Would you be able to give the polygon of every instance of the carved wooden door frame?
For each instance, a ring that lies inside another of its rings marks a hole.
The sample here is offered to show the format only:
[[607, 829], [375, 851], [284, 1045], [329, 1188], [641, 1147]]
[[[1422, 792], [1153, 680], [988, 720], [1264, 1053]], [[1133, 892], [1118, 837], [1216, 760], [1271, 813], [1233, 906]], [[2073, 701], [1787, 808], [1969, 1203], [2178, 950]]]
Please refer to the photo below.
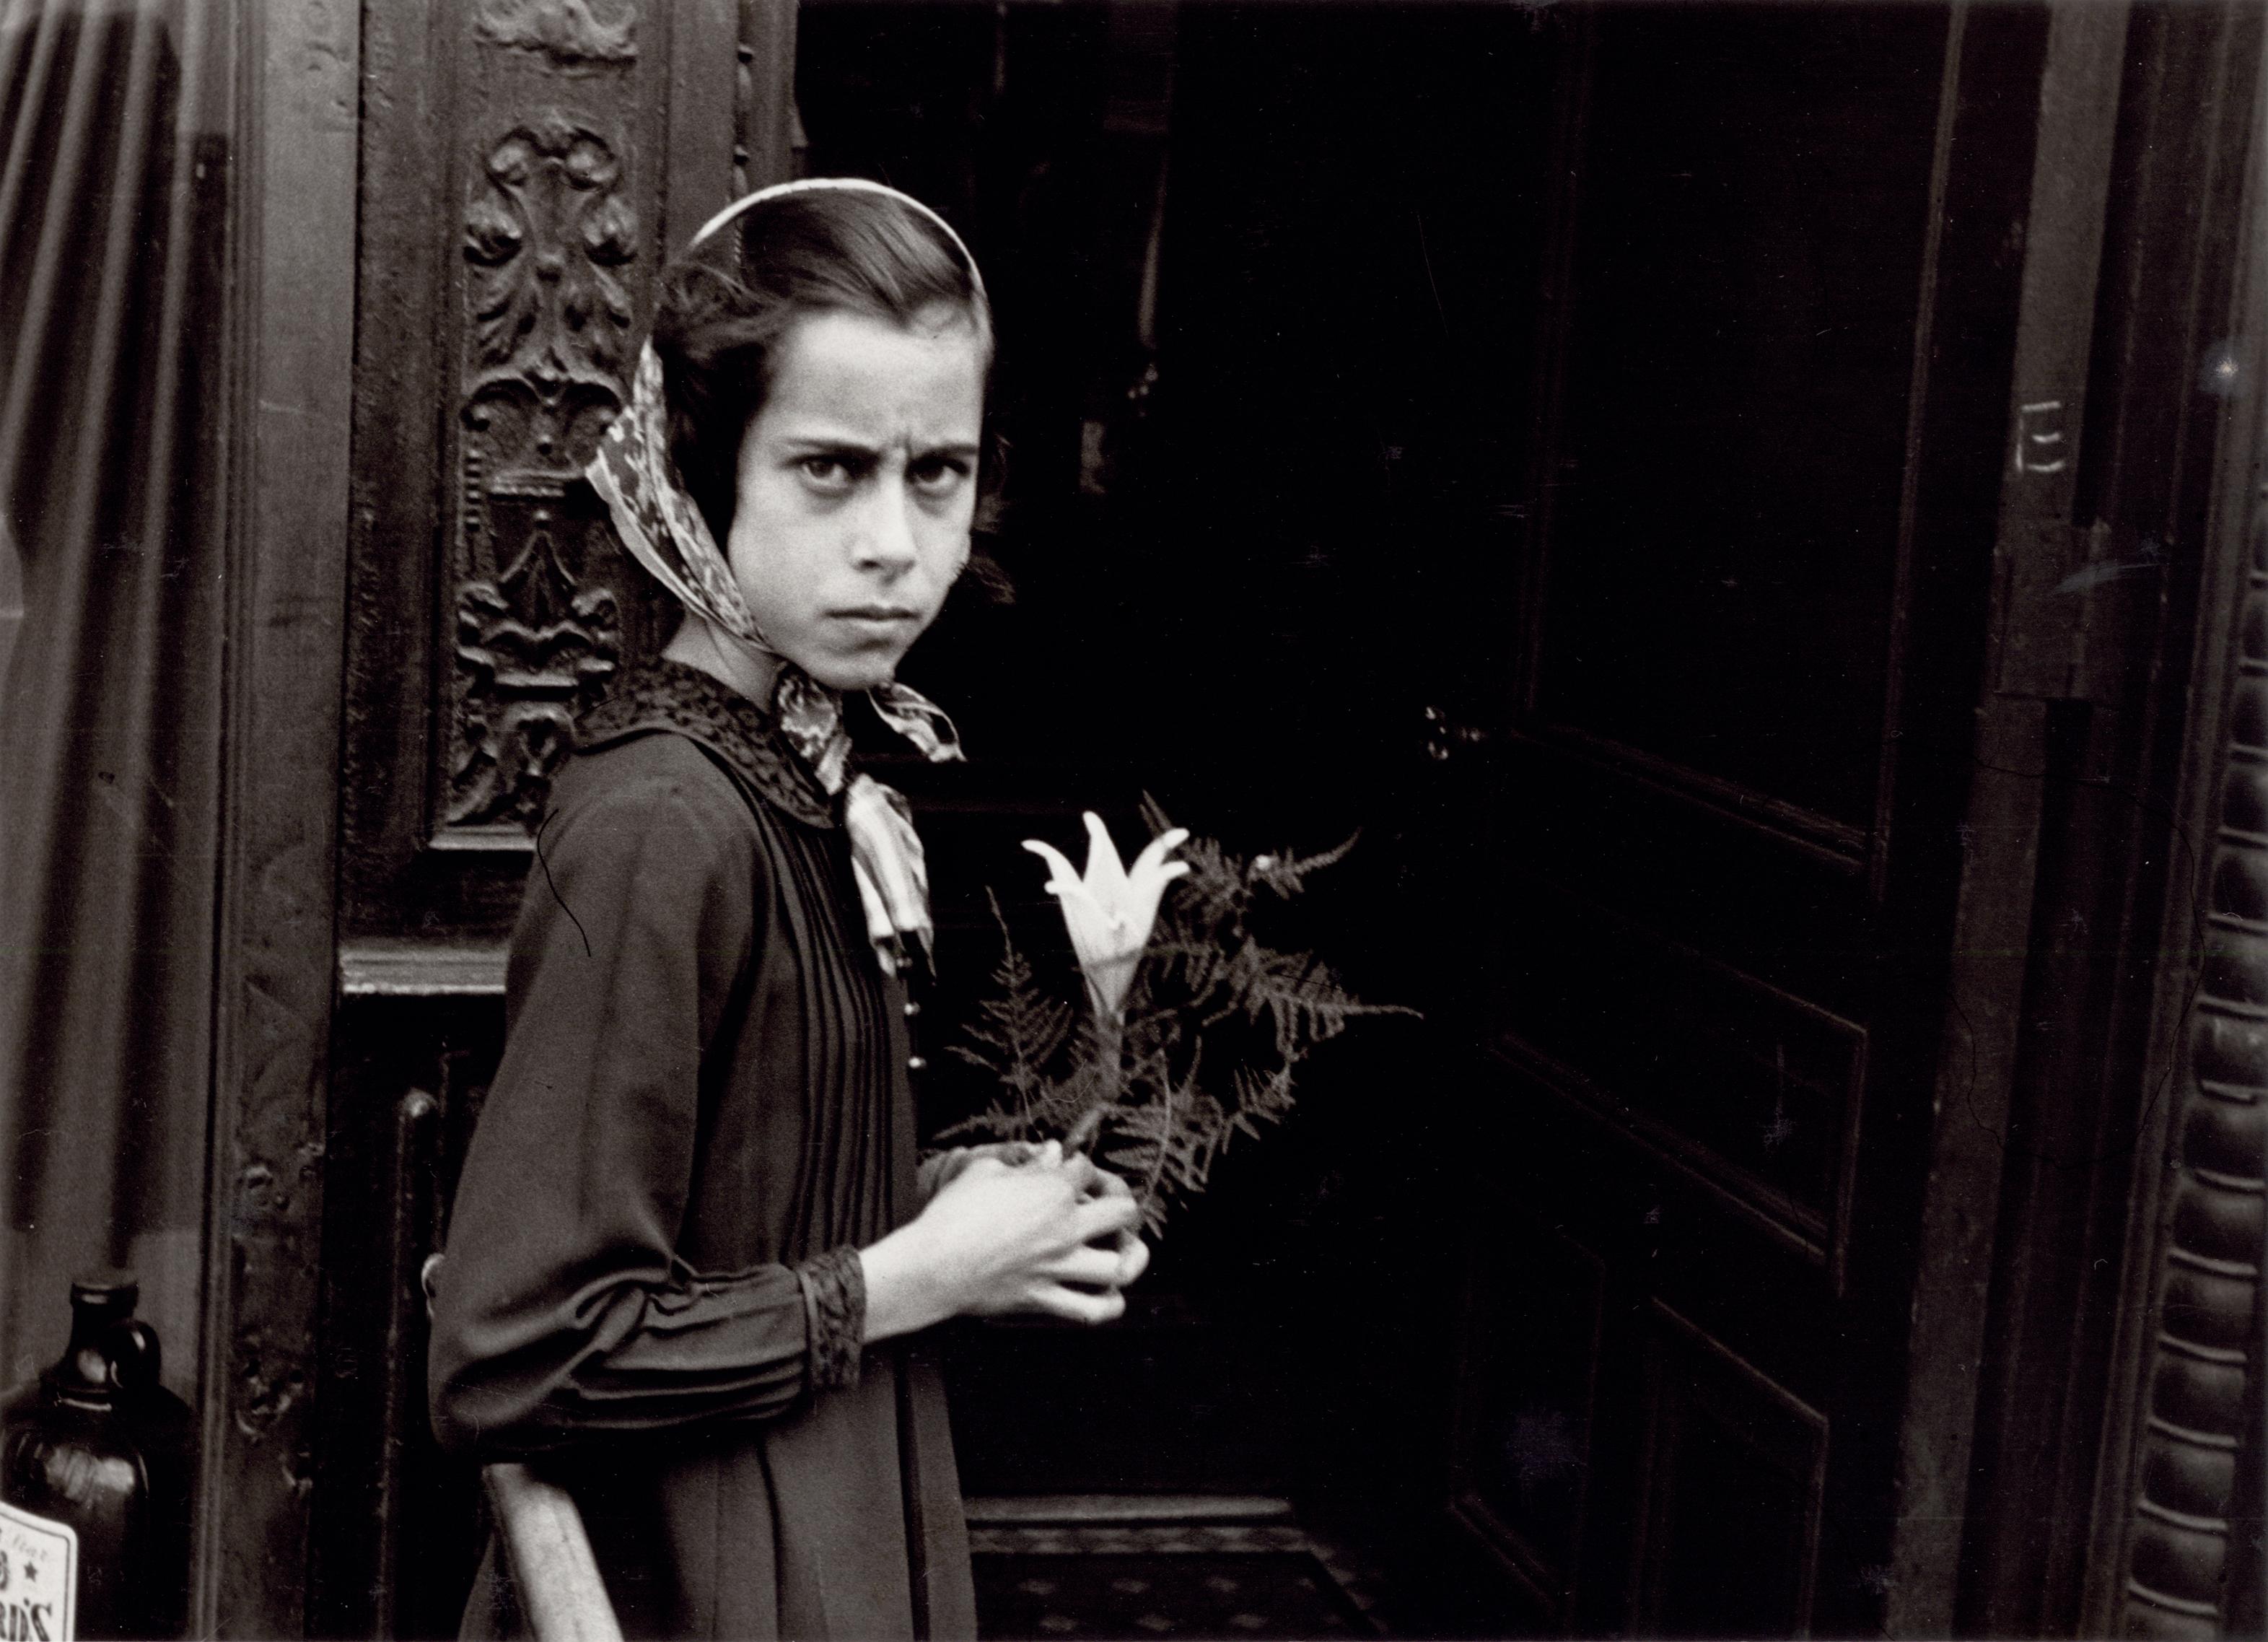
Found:
[[201, 1486], [196, 1519], [192, 1626], [197, 1635], [298, 1635], [313, 1453], [311, 1415], [328, 1049], [332, 998], [334, 851], [353, 346], [360, 15], [355, 4], [227, 7], [243, 65], [234, 135], [239, 188], [232, 203], [230, 596], [211, 1145], [208, 1193]]
[[378, 1056], [392, 1082], [372, 1084], [371, 1046], [446, 1042], [501, 1012], [502, 947], [560, 730], [578, 699], [652, 643], [652, 628], [578, 473], [604, 419], [620, 401], [663, 258], [737, 191], [792, 173], [794, 0], [442, 0], [419, 6], [330, 0], [274, 6], [243, 2], [228, 9], [246, 65], [236, 117], [232, 580], [225, 815], [203, 1356], [204, 1425], [195, 1603], [197, 1633], [263, 1636], [394, 1629], [406, 1518], [404, 1454], [425, 1438], [414, 1246], [433, 1208], [372, 1136], [445, 1134], [432, 1078]]
[[2228, 338], [2205, 363], [2220, 379], [2198, 384], [2227, 401], [2215, 448], [2176, 821], [2196, 846], [2182, 890], [2164, 909], [2147, 1075], [2153, 1099], [2137, 1139], [2109, 1419], [2104, 1423], [2081, 1634], [2257, 1636], [2268, 1612], [2268, 1559], [2258, 1542], [2268, 1511], [2268, 1244], [2264, 1244], [2264, 1124], [2268, 1124], [2268, 30], [2242, 12], [2214, 61], [2219, 123], [2236, 136], [2213, 151], [2225, 178], [2207, 193], [2234, 221], [2234, 290], [2202, 320], [2205, 335]]

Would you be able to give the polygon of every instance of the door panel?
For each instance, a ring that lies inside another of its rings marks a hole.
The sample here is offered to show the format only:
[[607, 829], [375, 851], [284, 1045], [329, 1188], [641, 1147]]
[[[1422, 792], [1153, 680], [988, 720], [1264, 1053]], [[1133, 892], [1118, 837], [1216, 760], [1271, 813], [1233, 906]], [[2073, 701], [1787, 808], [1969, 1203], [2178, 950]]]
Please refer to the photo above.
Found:
[[1594, 1421], [1607, 1336], [1608, 1270], [1602, 1258], [1557, 1231], [1531, 1226], [1519, 1245], [1494, 1268], [1472, 1324], [1476, 1372], [1469, 1381], [1460, 1423], [1466, 1434], [1451, 1479], [1453, 1512], [1492, 1547], [1548, 1630], [1567, 1626], [1587, 1505], [1594, 1489]]
[[[1904, 1325], [1955, 868], [1988, 564], [2044, 14], [1904, 6], [1612, 7], [1570, 25], [1562, 58], [1558, 201], [1541, 313], [1543, 366], [1519, 656], [1498, 775], [1499, 908], [1509, 949], [1484, 1031], [1500, 1105], [1491, 1132], [1528, 1215], [1482, 1267], [1461, 1406], [1454, 1514], [1513, 1572], [1505, 1611], [1581, 1632], [1790, 1635], [1879, 1626]], [[1580, 1509], [1538, 1521], [1539, 1485], [1500, 1457], [1523, 1412], [1582, 1437]], [[1597, 1314], [1571, 1299], [1569, 1248], [1594, 1251]], [[1491, 1331], [1515, 1314], [1523, 1344], [1510, 1351]]]
[[1838, 1281], [1863, 1092], [1865, 1029], [1631, 919], [1562, 889], [1540, 886], [1510, 909], [1526, 940], [1551, 959], [1526, 971], [1506, 990], [1505, 1029], [1565, 1087], [1672, 1167], [1691, 1173]]
[[1792, 1634], [1808, 1624], [1822, 1512], [1828, 1422], [1822, 1415], [1658, 1300], [1648, 1314], [1647, 1366], [1648, 1438], [1642, 1479], [1644, 1529], [1636, 1560], [1631, 1607], [1636, 1631], [1651, 1635], [1753, 1637]]
[[1564, 728], [1676, 779], [1718, 786], [1807, 830], [1852, 842], [1873, 822], [1906, 416], [1947, 17], [1932, 7], [1724, 10], [1714, 6], [1656, 12], [1609, 7], [1598, 20], [1575, 188], [1563, 411], [1550, 501], [1549, 586], [1528, 702], [1534, 728]]

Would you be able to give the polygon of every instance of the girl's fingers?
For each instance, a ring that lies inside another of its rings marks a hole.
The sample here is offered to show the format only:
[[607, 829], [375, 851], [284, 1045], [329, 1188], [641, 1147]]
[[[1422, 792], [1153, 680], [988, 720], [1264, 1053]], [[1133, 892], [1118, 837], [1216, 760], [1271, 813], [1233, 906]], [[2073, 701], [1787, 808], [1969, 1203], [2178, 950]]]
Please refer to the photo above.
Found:
[[954, 1148], [923, 1160], [918, 1166], [917, 1181], [919, 1196], [925, 1202], [964, 1167], [968, 1160], [965, 1148]]
[[1096, 1294], [1050, 1284], [1035, 1290], [1032, 1297], [1034, 1308], [1042, 1313], [1087, 1324], [1097, 1324], [1113, 1321], [1124, 1314], [1126, 1304], [1123, 1297], [1114, 1289]]
[[1124, 1196], [1109, 1195], [1086, 1198], [1073, 1211], [1074, 1227], [1081, 1243], [1130, 1230], [1139, 1225], [1140, 1210], [1130, 1193]]
[[1130, 1188], [1118, 1176], [1095, 1165], [1082, 1153], [1065, 1160], [1065, 1169], [1083, 1196], [1131, 1197]]
[[1140, 1236], [1131, 1230], [1119, 1233], [1116, 1258], [1119, 1265], [1119, 1275], [1114, 1279], [1114, 1286], [1122, 1287], [1135, 1281], [1146, 1268], [1151, 1257], [1149, 1247]]
[[1082, 1195], [1091, 1195], [1103, 1189], [1101, 1183], [1107, 1177], [1085, 1153], [1073, 1152], [1062, 1159], [1061, 1167], [1067, 1181]]
[[1099, 1287], [1118, 1287], [1125, 1261], [1117, 1248], [1082, 1246], [1038, 1269], [1039, 1275], [1055, 1283], [1074, 1283]]

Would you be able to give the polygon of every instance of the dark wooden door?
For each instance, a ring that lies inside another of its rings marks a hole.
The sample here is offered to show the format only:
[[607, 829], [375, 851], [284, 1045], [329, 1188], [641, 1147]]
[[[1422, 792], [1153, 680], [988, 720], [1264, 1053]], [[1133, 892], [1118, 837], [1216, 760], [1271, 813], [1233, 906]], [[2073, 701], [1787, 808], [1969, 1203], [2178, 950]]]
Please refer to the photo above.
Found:
[[1543, 1631], [1757, 1636], [1860, 1631], [1881, 1624], [1914, 1255], [1990, 583], [2047, 18], [2043, 11], [1900, 6], [1604, 8], [1567, 26], [1558, 45], [1557, 188], [1540, 303], [1543, 371], [1527, 525], [1509, 714], [1475, 728], [1498, 739], [1494, 902], [1508, 953], [1479, 1019], [1489, 1175], [1455, 1445], [1453, 1513], [1505, 1580], [1498, 1614]]
[[337, 985], [322, 1163], [321, 1319], [307, 1614], [313, 1634], [453, 1635], [482, 1539], [475, 1476], [437, 1452], [425, 1411], [423, 1261], [441, 1244], [453, 1174], [502, 1045], [504, 951], [549, 784], [578, 711], [657, 645], [660, 613], [640, 589], [581, 470], [627, 390], [660, 266], [734, 193], [790, 175], [794, 5], [774, 0], [451, 2], [431, 7], [363, 7], [351, 486], [337, 867]]

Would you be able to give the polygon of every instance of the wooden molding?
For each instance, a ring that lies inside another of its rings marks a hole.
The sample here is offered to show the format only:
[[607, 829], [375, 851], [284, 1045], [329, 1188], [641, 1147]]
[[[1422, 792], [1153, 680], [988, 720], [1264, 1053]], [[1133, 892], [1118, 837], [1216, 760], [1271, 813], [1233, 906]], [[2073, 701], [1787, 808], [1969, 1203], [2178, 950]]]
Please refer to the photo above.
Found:
[[[1993, 1140], [2007, 1130], [2038, 849], [2041, 784], [2023, 773], [2040, 767], [2045, 734], [2043, 703], [1992, 686], [2008, 674], [2007, 610], [2015, 565], [2029, 562], [2043, 520], [2068, 515], [2077, 456], [2078, 423], [2072, 421], [2057, 464], [2004, 474], [1995, 559], [1994, 642], [1977, 727], [1969, 824], [1974, 839], [1962, 874], [1916, 1287], [1889, 1601], [1893, 1633], [1945, 1633], [1952, 1629], [1970, 1476], [1970, 1462], [2005, 1150]], [[2128, 8], [2080, 4], [2052, 8], [2042, 74], [2010, 407], [2012, 424], [2035, 398], [2072, 395], [2087, 373], [2095, 287], [2110, 189], [2113, 123], [2102, 110], [2117, 103]]]
[[202, 1455], [193, 1621], [197, 1635], [283, 1636], [304, 1632], [328, 1051], [356, 267], [360, 6], [228, 7], [245, 68], [235, 124], [233, 374], [231, 454], [237, 469], [232, 532], [211, 1173], [209, 1190]]
[[2259, 387], [2268, 357], [2256, 319], [2267, 283], [2268, 59], [2257, 18], [2249, 18], [2226, 54], [2228, 94], [2248, 106], [2251, 127], [2233, 311], [2244, 349], [2230, 359], [2242, 384], [2216, 457], [2216, 504], [2205, 563], [2180, 817], [2212, 842], [2190, 895], [2169, 899], [2163, 945], [2192, 961], [2168, 963], [2161, 978], [2152, 1082], [2169, 1078], [2172, 1093], [2140, 1136], [2121, 1344], [2113, 1364], [2123, 1391], [2106, 1425], [2085, 1628], [2132, 1635], [2206, 1636], [2257, 1632], [2263, 1613], [2261, 1554], [2242, 1543], [2262, 1521], [2262, 1265], [2268, 1135], [2268, 423]]

